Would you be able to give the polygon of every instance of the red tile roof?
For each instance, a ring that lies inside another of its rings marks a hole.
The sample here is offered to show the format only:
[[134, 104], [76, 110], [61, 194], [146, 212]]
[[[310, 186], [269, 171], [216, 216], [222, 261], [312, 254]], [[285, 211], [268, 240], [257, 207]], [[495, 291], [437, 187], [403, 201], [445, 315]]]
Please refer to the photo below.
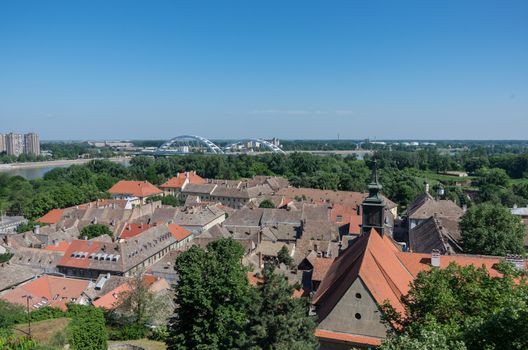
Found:
[[340, 256], [336, 259], [328, 271], [313, 299], [313, 303], [318, 305], [318, 315], [322, 320], [327, 316], [356, 279], [360, 278], [369, 290], [377, 303], [381, 305], [388, 299], [397, 311], [404, 311], [400, 300], [401, 296], [408, 292], [410, 283], [414, 279], [395, 254], [399, 249], [387, 235], [381, 236], [376, 230], [369, 233], [358, 237], [350, 247]]
[[69, 249], [70, 245], [71, 244], [67, 241], [60, 241], [58, 244], [54, 245], [54, 244], [46, 246], [44, 249], [47, 250], [52, 251], [56, 251], [65, 252]]
[[317, 257], [309, 261], [313, 264], [312, 280], [318, 281], [322, 281], [326, 275], [332, 264], [334, 260], [333, 258], [321, 258]]
[[[117, 306], [117, 303], [119, 299], [119, 295], [124, 292], [128, 292], [130, 290], [130, 286], [126, 281], [124, 283], [118, 286], [109, 292], [105, 294], [96, 300], [92, 302], [93, 306], [110, 310]], [[156, 277], [151, 275], [143, 275], [143, 281], [146, 285], [151, 286], [160, 279]]]
[[63, 209], [53, 209], [40, 218], [35, 221], [46, 224], [55, 224], [59, 222], [65, 210]]
[[336, 332], [319, 329], [317, 329], [315, 333], [316, 337], [320, 339], [326, 339], [348, 343], [351, 345], [366, 345], [377, 346], [381, 345], [381, 339], [367, 336], [358, 335]]
[[9, 302], [26, 306], [26, 300], [25, 295], [31, 295], [30, 306], [37, 308], [44, 306], [51, 306], [60, 308], [66, 310], [66, 304], [75, 301], [80, 298], [83, 291], [88, 287], [89, 281], [46, 275], [28, 283], [20, 286], [0, 297]]
[[[90, 263], [90, 259], [89, 258], [90, 254], [99, 251], [101, 243], [96, 241], [80, 240], [73, 240], [63, 256], [57, 265], [63, 266], [81, 268], [85, 268], [89, 267]], [[83, 258], [76, 258], [71, 256], [75, 252], [83, 252], [88, 254]]]
[[361, 215], [352, 215], [351, 218], [349, 226], [349, 234], [356, 234], [356, 235], [361, 233], [362, 217]]
[[[382, 236], [374, 230], [355, 239], [350, 247], [345, 250], [334, 262], [329, 269], [312, 301], [316, 305], [319, 320], [323, 320], [332, 310], [357, 278], [361, 279], [377, 303], [381, 306], [387, 299], [397, 311], [404, 312], [401, 297], [407, 294], [411, 283], [420, 271], [431, 270], [431, 254], [404, 252], [386, 235]], [[440, 268], [445, 268], [452, 262], [463, 266], [467, 265], [482, 266], [486, 267], [491, 276], [501, 276], [499, 272], [493, 266], [503, 260], [499, 257], [471, 255], [440, 255]], [[346, 341], [359, 344], [359, 336], [323, 330], [317, 330], [324, 332], [324, 338]], [[376, 344], [364, 343], [372, 345]]]
[[[488, 271], [491, 276], [498, 277], [503, 275], [495, 269], [494, 265], [504, 260], [504, 258], [490, 256], [466, 255], [460, 254], [462, 255], [440, 255], [440, 268], [445, 268], [452, 262], [462, 266], [474, 265], [476, 267], [484, 266]], [[427, 271], [431, 269], [431, 254], [419, 253], [398, 252], [397, 255], [399, 259], [415, 278], [420, 271]]]
[[112, 194], [123, 194], [130, 195], [142, 198], [163, 193], [162, 191], [147, 181], [135, 181], [121, 180], [109, 189], [108, 192]]
[[129, 239], [133, 237], [138, 235], [154, 226], [155, 225], [147, 224], [139, 224], [129, 223], [124, 226], [122, 232], [117, 236], [121, 239]]
[[184, 186], [186, 179], [191, 184], [206, 184], [207, 180], [204, 179], [198, 175], [193, 171], [189, 172], [185, 172], [179, 173], [174, 177], [170, 179], [159, 187], [162, 188], [176, 188], [180, 189]]
[[170, 231], [173, 236], [176, 240], [181, 241], [188, 237], [193, 233], [176, 224], [168, 224], [169, 231]]

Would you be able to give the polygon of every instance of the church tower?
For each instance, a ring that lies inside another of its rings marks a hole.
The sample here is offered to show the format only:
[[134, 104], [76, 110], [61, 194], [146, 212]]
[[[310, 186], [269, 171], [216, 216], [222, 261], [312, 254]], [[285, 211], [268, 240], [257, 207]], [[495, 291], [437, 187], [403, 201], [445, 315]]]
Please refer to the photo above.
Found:
[[377, 171], [377, 162], [375, 159], [372, 175], [372, 180], [368, 186], [369, 194], [362, 204], [362, 234], [368, 233], [373, 228], [377, 229], [382, 235], [384, 234], [385, 212], [385, 205], [384, 200], [380, 193], [382, 186], [379, 182]]

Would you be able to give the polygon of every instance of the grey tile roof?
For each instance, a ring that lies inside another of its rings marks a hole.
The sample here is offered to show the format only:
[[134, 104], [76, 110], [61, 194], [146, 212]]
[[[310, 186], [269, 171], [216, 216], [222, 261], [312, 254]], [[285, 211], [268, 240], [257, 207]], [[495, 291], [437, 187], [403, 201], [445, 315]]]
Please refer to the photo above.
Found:
[[434, 249], [439, 250], [441, 254], [462, 253], [461, 240], [461, 236], [458, 221], [457, 219], [454, 220], [450, 218], [437, 216], [432, 216], [409, 231], [409, 247], [411, 251], [419, 253], [431, 253]]

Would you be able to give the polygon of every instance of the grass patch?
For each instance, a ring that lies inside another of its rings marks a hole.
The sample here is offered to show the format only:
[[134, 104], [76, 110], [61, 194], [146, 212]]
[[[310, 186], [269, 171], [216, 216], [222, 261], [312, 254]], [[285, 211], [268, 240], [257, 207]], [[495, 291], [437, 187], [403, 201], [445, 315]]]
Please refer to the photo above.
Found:
[[139, 340], [117, 341], [109, 341], [108, 344], [128, 344], [140, 346], [148, 350], [165, 350], [167, 349], [165, 343], [162, 342], [145, 339], [137, 339]]
[[[32, 338], [40, 344], [45, 345], [53, 345], [56, 335], [57, 334], [65, 331], [71, 319], [65, 318], [59, 318], [55, 319], [41, 321], [37, 322], [32, 322], [31, 326], [32, 334]], [[27, 335], [23, 332], [28, 332], [28, 323], [24, 324], [19, 324], [15, 326], [15, 333], [18, 335]]]

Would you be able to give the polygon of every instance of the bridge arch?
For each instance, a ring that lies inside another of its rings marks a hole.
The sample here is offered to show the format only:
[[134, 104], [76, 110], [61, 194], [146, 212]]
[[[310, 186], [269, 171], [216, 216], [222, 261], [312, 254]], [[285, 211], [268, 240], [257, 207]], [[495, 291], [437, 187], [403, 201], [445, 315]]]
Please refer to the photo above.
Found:
[[161, 145], [158, 149], [156, 153], [162, 155], [182, 153], [181, 151], [177, 151], [170, 149], [174, 144], [179, 142], [186, 143], [184, 142], [192, 143], [192, 142], [200, 144], [208, 149], [208, 153], [217, 154], [224, 154], [224, 151], [218, 146], [211, 141], [201, 136], [193, 135], [182, 135], [173, 138], [167, 141]]

